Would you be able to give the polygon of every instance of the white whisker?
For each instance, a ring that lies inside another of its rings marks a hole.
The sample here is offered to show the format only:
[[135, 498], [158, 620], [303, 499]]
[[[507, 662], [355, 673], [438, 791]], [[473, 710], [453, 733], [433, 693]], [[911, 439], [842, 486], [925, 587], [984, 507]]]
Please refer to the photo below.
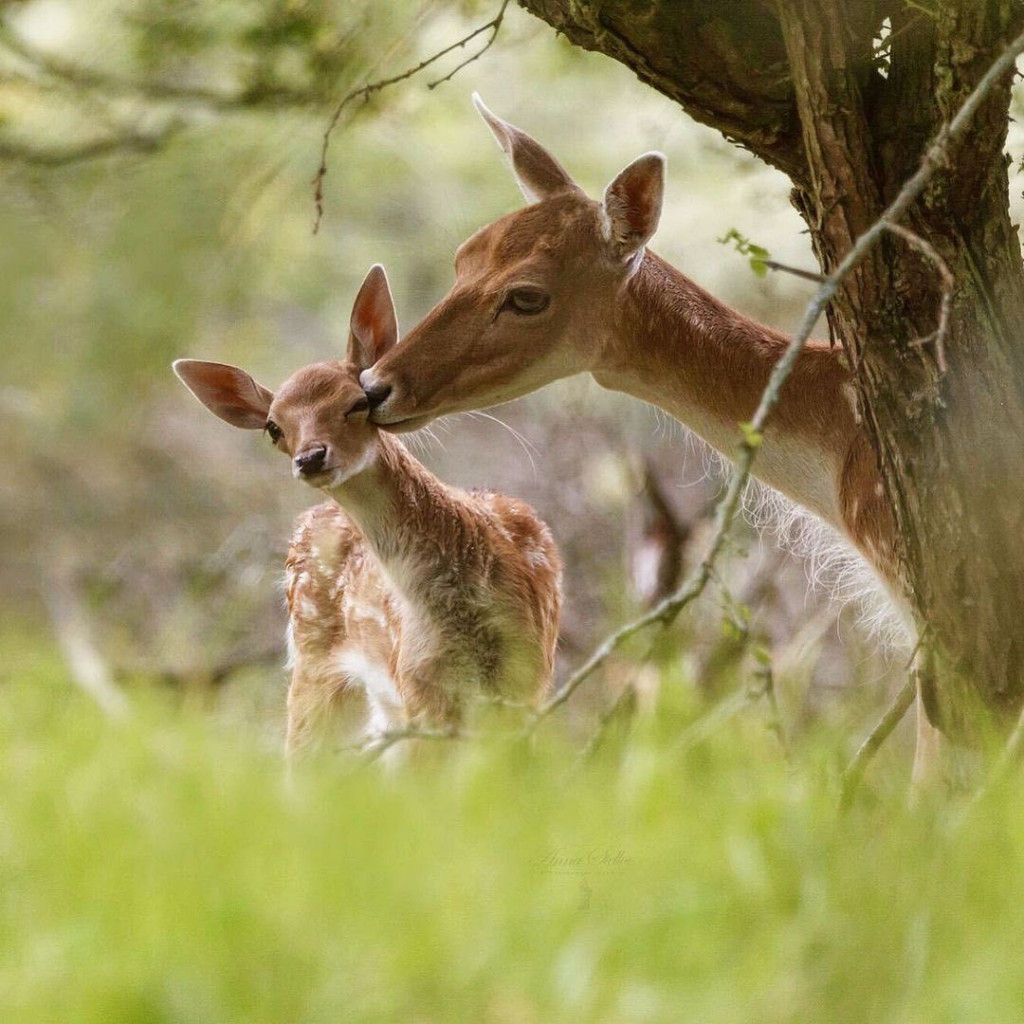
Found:
[[534, 479], [538, 479], [537, 467], [534, 455], [540, 453], [534, 444], [511, 426], [492, 414], [478, 410], [466, 413], [473, 418], [482, 418], [494, 422], [506, 430], [518, 443], [527, 456], [530, 463]]
[[[421, 428], [423, 433], [432, 441], [435, 447], [440, 449], [442, 452], [446, 452], [447, 450], [445, 441], [435, 432], [434, 425], [429, 425]], [[436, 421], [437, 425], [442, 425], [444, 421]]]

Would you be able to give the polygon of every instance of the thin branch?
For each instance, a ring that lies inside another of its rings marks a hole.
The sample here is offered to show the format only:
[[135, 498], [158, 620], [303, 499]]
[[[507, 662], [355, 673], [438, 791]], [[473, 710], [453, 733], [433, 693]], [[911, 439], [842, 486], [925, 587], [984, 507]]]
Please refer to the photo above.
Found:
[[[503, 0], [500, 9], [493, 19], [460, 42], [456, 46], [460, 48], [465, 46], [472, 38], [490, 29], [490, 34], [481, 48], [463, 60], [444, 76], [428, 83], [427, 87], [430, 91], [454, 78], [460, 71], [483, 56], [493, 45], [496, 39], [505, 15], [506, 9], [510, 0]], [[455, 47], [450, 47], [448, 52]]]
[[[184, 688], [197, 685], [201, 685], [213, 688], [226, 684], [232, 676], [244, 670], [283, 664], [285, 650], [280, 644], [276, 643], [261, 648], [241, 647], [210, 667], [187, 670], [172, 668], [159, 669], [149, 673], [165, 685]], [[133, 670], [136, 674], [145, 674], [145, 669]], [[121, 674], [128, 675], [131, 671], [125, 671]]]
[[368, 101], [371, 96], [389, 87], [413, 77], [454, 51], [463, 48], [484, 33], [491, 33], [481, 48], [460, 63], [446, 75], [427, 84], [431, 90], [448, 81], [469, 64], [479, 59], [495, 42], [505, 16], [510, 0], [502, 0], [497, 13], [492, 19], [436, 53], [397, 75], [365, 84], [348, 92], [338, 101], [322, 136], [319, 167], [312, 181], [316, 211], [313, 233], [318, 233], [324, 211], [323, 183], [328, 171], [328, 153], [332, 136], [346, 108], [358, 100]]
[[912, 674], [905, 681], [878, 722], [863, 742], [843, 772], [841, 778], [840, 811], [845, 813], [851, 806], [863, 776], [872, 759], [905, 715], [914, 702], [916, 691], [916, 675]]
[[802, 279], [812, 281], [820, 284], [826, 280], [825, 276], [820, 273], [808, 271], [785, 264], [772, 259], [765, 258], [758, 261], [767, 268], [771, 270], [786, 273]]
[[790, 750], [786, 737], [776, 691], [773, 667], [770, 660], [766, 660], [759, 666], [758, 673], [762, 679], [763, 695], [765, 700], [767, 717], [766, 728], [775, 738], [784, 757], [788, 761], [790, 757]]
[[367, 761], [374, 761], [396, 744], [412, 740], [423, 740], [445, 741], [465, 739], [469, 734], [453, 729], [433, 729], [410, 726], [406, 728], [389, 730], [375, 734], [357, 746], [358, 753], [366, 756]]
[[951, 122], [942, 128], [923, 156], [920, 166], [877, 220], [857, 240], [846, 256], [820, 286], [807, 305], [801, 325], [774, 368], [751, 421], [741, 425], [742, 438], [736, 463], [729, 485], [716, 510], [716, 529], [706, 554], [696, 569], [677, 591], [649, 612], [608, 636], [569, 678], [559, 691], [539, 708], [535, 715], [534, 726], [558, 708], [631, 637], [655, 624], [668, 625], [703, 592], [741, 505], [741, 497], [750, 475], [753, 462], [764, 438], [764, 429], [782, 388], [823, 311], [846, 277], [921, 194], [938, 168], [946, 165], [949, 145], [963, 135], [973, 115], [997, 80], [1011, 69], [1017, 56], [1024, 51], [1024, 36], [1022, 32], [991, 66], [965, 101]]
[[891, 48], [894, 41], [916, 27], [921, 20], [923, 14], [917, 13], [894, 32], [890, 32], [880, 43], [879, 47], [873, 51], [873, 59], [876, 64], [891, 57]]
[[143, 134], [130, 132], [89, 141], [67, 147], [42, 149], [18, 144], [0, 139], [0, 161], [53, 169], [79, 164], [125, 152], [154, 153], [180, 129], [181, 125], [176, 123], [160, 132]]
[[140, 97], [154, 101], [190, 102], [221, 110], [259, 106], [282, 107], [306, 107], [317, 98], [314, 93], [281, 87], [271, 87], [261, 84], [232, 93], [195, 86], [184, 86], [169, 82], [120, 78], [64, 59], [37, 47], [0, 20], [0, 44], [44, 75], [80, 89], [88, 89], [118, 97]]

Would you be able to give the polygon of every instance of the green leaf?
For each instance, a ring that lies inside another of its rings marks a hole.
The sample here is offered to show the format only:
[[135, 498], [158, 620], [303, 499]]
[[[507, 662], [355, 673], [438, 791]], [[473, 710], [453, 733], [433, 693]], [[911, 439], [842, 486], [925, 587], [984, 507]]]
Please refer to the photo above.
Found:
[[740, 422], [739, 427], [744, 439], [744, 443], [748, 448], [755, 449], [759, 448], [763, 442], [764, 438], [763, 432], [759, 430], [750, 422]]

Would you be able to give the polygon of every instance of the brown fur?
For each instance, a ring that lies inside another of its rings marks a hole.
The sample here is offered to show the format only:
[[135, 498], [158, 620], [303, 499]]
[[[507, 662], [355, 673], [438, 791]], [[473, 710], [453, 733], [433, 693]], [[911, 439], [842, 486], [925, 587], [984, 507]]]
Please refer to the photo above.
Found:
[[[331, 492], [337, 500], [316, 506], [298, 519], [285, 567], [294, 664], [289, 699], [288, 749], [294, 754], [322, 737], [329, 713], [359, 682], [340, 668], [348, 652], [388, 670], [401, 703], [399, 716], [378, 707], [375, 725], [393, 728], [412, 721], [437, 726], [458, 725], [466, 700], [476, 694], [533, 703], [547, 691], [552, 676], [560, 610], [560, 559], [550, 532], [526, 504], [492, 492], [463, 492], [444, 485], [415, 460], [396, 439], [379, 435], [374, 466]], [[365, 525], [362, 529], [342, 505], [348, 505]]]
[[397, 320], [383, 268], [376, 266], [368, 274], [353, 308], [347, 360], [317, 363], [299, 370], [274, 394], [236, 367], [193, 360], [177, 360], [174, 371], [204, 405], [225, 421], [246, 429], [267, 429], [276, 447], [290, 457], [294, 474], [332, 499], [299, 517], [286, 563], [292, 678], [288, 699], [288, 751], [291, 756], [321, 744], [351, 695], [362, 691], [369, 707], [371, 732], [422, 723], [437, 727], [458, 726], [467, 700], [477, 694], [525, 703], [536, 702], [551, 684], [561, 605], [561, 562], [551, 534], [529, 506], [500, 494], [462, 491], [443, 484], [405, 450], [401, 443], [372, 425], [358, 375], [397, 342]]
[[[739, 423], [749, 420], [789, 339], [725, 306], [644, 247], [657, 226], [665, 161], [656, 153], [638, 158], [611, 183], [602, 203], [589, 199], [540, 145], [474, 101], [507, 156], [531, 205], [478, 230], [456, 253], [456, 281], [451, 291], [402, 342], [360, 378], [366, 389], [391, 389], [372, 415], [383, 426], [396, 431], [420, 426], [445, 413], [484, 408], [528, 393], [559, 378], [589, 371], [601, 386], [627, 393], [663, 408], [728, 457], [735, 453]], [[842, 364], [842, 351], [814, 341], [807, 345], [783, 389], [752, 471], [755, 475], [844, 534], [880, 575], [892, 596], [905, 603], [906, 588], [897, 557], [895, 521], [866, 432], [858, 418], [852, 377]], [[526, 282], [551, 297], [543, 313], [522, 318], [503, 310], [503, 297]]]
[[[589, 371], [602, 386], [634, 395], [668, 411], [723, 453], [731, 456], [739, 439], [738, 423], [750, 419], [773, 369], [789, 339], [725, 306], [655, 254], [639, 248], [633, 259], [621, 260], [603, 228], [603, 206], [576, 189], [562, 189], [479, 230], [457, 251], [455, 287], [407, 337], [361, 378], [364, 386], [389, 385], [392, 394], [372, 415], [382, 426], [399, 432], [448, 413], [485, 407], [526, 393], [562, 377]], [[852, 380], [841, 361], [841, 350], [810, 341], [784, 387], [753, 470], [756, 475], [845, 534], [898, 593], [893, 546], [894, 524], [887, 504], [875, 491], [881, 480], [864, 431], [855, 414]], [[500, 312], [501, 299], [511, 287], [526, 281], [550, 294], [550, 306], [539, 316], [519, 317]]]

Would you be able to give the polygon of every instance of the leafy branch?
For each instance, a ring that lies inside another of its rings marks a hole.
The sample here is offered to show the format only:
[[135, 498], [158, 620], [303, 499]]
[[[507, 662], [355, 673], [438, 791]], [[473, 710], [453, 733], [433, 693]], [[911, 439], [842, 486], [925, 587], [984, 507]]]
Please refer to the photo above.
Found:
[[821, 274], [796, 268], [772, 259], [770, 251], [763, 247], [754, 243], [736, 229], [732, 228], [722, 237], [715, 240], [720, 244], [726, 245], [732, 242], [737, 252], [747, 257], [751, 269], [755, 276], [764, 278], [769, 270], [784, 272], [800, 278], [820, 283], [825, 279]]

